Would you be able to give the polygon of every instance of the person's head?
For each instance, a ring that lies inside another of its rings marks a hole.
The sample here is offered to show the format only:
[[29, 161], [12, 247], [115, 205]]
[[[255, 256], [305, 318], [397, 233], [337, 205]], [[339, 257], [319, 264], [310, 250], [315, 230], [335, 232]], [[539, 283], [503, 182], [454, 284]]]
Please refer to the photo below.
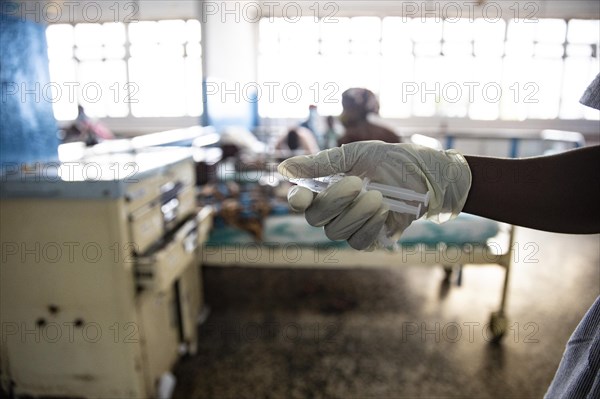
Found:
[[343, 110], [340, 116], [340, 120], [344, 126], [349, 126], [361, 121], [365, 121], [370, 113], [378, 114], [379, 110], [379, 103], [374, 93], [368, 89], [362, 88], [350, 88], [342, 93], [342, 104]]
[[292, 150], [297, 150], [300, 146], [300, 139], [298, 134], [296, 130], [291, 128], [288, 132], [287, 137], [287, 144], [289, 149]]

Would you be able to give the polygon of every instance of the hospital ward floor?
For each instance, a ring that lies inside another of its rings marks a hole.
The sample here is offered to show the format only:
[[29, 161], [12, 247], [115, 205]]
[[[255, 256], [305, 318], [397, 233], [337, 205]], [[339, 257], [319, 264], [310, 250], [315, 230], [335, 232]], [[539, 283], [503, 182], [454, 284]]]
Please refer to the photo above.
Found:
[[468, 266], [463, 269], [462, 285], [442, 283], [444, 273], [441, 267], [402, 266], [379, 269], [280, 269], [237, 267], [207, 267], [203, 269], [205, 300], [212, 310], [201, 328], [197, 355], [181, 359], [174, 371], [177, 381], [174, 398], [541, 398], [551, 381], [569, 336], [600, 292], [600, 235], [577, 236], [546, 233], [520, 228], [516, 231], [514, 259], [507, 301], [508, 330], [501, 345], [490, 344], [489, 315], [499, 306], [504, 270], [498, 266]]

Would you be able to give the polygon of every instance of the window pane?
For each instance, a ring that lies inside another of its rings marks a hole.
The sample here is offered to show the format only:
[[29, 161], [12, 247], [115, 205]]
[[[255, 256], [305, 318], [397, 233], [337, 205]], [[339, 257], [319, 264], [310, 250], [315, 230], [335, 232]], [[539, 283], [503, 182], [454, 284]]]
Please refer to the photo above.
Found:
[[103, 96], [106, 103], [107, 115], [110, 117], [124, 117], [128, 115], [129, 111], [129, 103], [131, 100], [135, 101], [137, 95], [135, 85], [131, 85], [131, 93], [128, 93], [126, 63], [122, 60], [112, 60], [103, 62], [103, 69], [106, 79], [103, 89], [104, 91]]
[[473, 47], [474, 54], [478, 57], [491, 57], [498, 58], [503, 56], [505, 51], [504, 46], [504, 42], [495, 43], [495, 44], [479, 41], [475, 40]]
[[360, 55], [353, 55], [349, 57], [349, 61], [346, 67], [348, 75], [348, 85], [352, 87], [361, 87], [369, 89], [377, 93], [379, 92], [381, 75], [380, 70], [381, 66], [380, 65], [381, 60], [379, 56], [364, 57]]
[[464, 83], [473, 80], [473, 64], [474, 58], [470, 56], [447, 56], [440, 59], [441, 63], [438, 67], [440, 71], [440, 88], [435, 90], [439, 92], [439, 99], [437, 103], [437, 114], [450, 117], [463, 117], [467, 116], [470, 101], [467, 88]]
[[599, 39], [598, 32], [600, 32], [600, 20], [580, 20], [574, 19], [569, 21], [567, 38], [568, 42], [573, 43], [597, 43]]
[[380, 18], [376, 17], [355, 17], [350, 19], [350, 25], [351, 41], [359, 41], [363, 40], [372, 41], [379, 41], [381, 34], [381, 22]]
[[103, 46], [88, 46], [84, 45], [84, 46], [75, 48], [75, 56], [80, 60], [86, 61], [89, 60], [101, 60], [104, 54]]
[[111, 96], [103, 86], [105, 68], [102, 61], [86, 61], [79, 63], [78, 69], [79, 95], [79, 102], [85, 109], [87, 114], [92, 117], [105, 117], [107, 114], [106, 106], [107, 98]]
[[348, 62], [349, 56], [344, 57], [330, 56], [321, 56], [318, 65], [320, 79], [319, 84], [319, 97], [318, 106], [319, 113], [326, 115], [336, 115], [340, 114], [342, 110], [341, 103], [341, 95], [343, 91], [349, 87], [347, 76], [343, 74], [340, 77], [340, 71], [345, 70], [344, 65]]
[[350, 18], [336, 18], [337, 22], [330, 21], [326, 20], [321, 20], [319, 25], [321, 38], [325, 38], [329, 40], [338, 41], [342, 41], [349, 40], [351, 36]]
[[534, 52], [534, 43], [531, 41], [512, 40], [508, 40], [505, 45], [505, 52], [507, 56], [513, 56], [518, 57], [527, 58], [532, 56]]
[[442, 23], [433, 18], [419, 19], [410, 19], [410, 30], [413, 41], [418, 42], [439, 42], [442, 37]]
[[473, 22], [474, 26], [474, 37], [475, 41], [494, 43], [503, 42], [505, 39], [506, 22], [502, 19], [495, 22], [491, 22], [483, 18], [478, 18]]
[[77, 105], [78, 99], [76, 86], [77, 82], [76, 73], [76, 65], [74, 60], [69, 59], [50, 60], [49, 69], [52, 85], [53, 110], [55, 118], [59, 120], [71, 120], [77, 118]]
[[279, 34], [277, 26], [279, 19], [273, 19], [272, 22], [267, 18], [262, 18], [259, 23], [259, 40], [258, 49], [260, 54], [274, 54], [278, 53], [279, 49]]
[[125, 51], [125, 47], [123, 46], [118, 46], [108, 45], [104, 47], [103, 52], [104, 57], [108, 59], [122, 59], [124, 58], [126, 53]]
[[[536, 93], [531, 95], [532, 102], [529, 104], [528, 118], [550, 119], [558, 117], [563, 67], [563, 63], [561, 59], [556, 60], [548, 59], [535, 59], [533, 67], [536, 72], [531, 81], [535, 86]], [[530, 89], [530, 93], [535, 92]]]
[[533, 42], [535, 33], [535, 29], [536, 23], [527, 23], [522, 20], [515, 21], [517, 20], [513, 19], [509, 21], [507, 33], [507, 39], [511, 41], [520, 41]]
[[445, 41], [449, 41], [470, 42], [473, 38], [473, 32], [474, 26], [473, 21], [464, 18], [455, 19], [445, 20], [443, 24], [443, 37]]
[[145, 43], [141, 44], [134, 44], [130, 45], [130, 53], [131, 57], [151, 57], [156, 54], [156, 50], [159, 46], [156, 44]]
[[414, 43], [414, 54], [417, 56], [437, 56], [441, 54], [441, 44], [433, 42], [429, 42], [425, 43]]
[[564, 48], [562, 44], [556, 44], [536, 43], [534, 49], [534, 53], [536, 57], [551, 58], [561, 58], [564, 53]]
[[201, 41], [201, 28], [200, 21], [196, 20], [188, 20], [186, 23], [186, 40], [189, 42], [197, 42]]
[[94, 47], [100, 47], [103, 43], [103, 32], [102, 25], [98, 24], [88, 23], [83, 23], [75, 25], [74, 32], [75, 42], [76, 46], [81, 47], [93, 46]]
[[466, 56], [470, 56], [473, 52], [473, 48], [471, 42], [454, 42], [456, 43], [448, 42], [443, 43], [443, 55], [461, 56], [460, 55]]
[[415, 84], [414, 82], [413, 69], [414, 58], [410, 54], [402, 57], [390, 57], [388, 56], [383, 58], [382, 77], [382, 81], [386, 83], [381, 86], [380, 101], [381, 105], [380, 112], [383, 117], [408, 117], [411, 115], [413, 96], [408, 95]]
[[73, 55], [73, 47], [74, 43], [73, 30], [73, 26], [66, 24], [49, 25], [46, 30], [46, 35], [48, 46], [48, 55], [50, 59], [57, 58], [65, 58], [70, 59]]
[[279, 31], [280, 45], [279, 49], [281, 53], [292, 55], [299, 53], [303, 55], [310, 54], [317, 54], [319, 50], [319, 25], [315, 23], [313, 18], [303, 17], [294, 23], [288, 21], [278, 24]]
[[184, 78], [185, 74], [183, 58], [176, 58], [170, 59], [162, 57], [130, 57], [129, 62], [129, 70], [130, 82], [134, 83], [139, 89], [139, 102], [131, 104], [132, 115], [140, 117], [180, 116], [185, 115], [185, 102], [186, 96]]
[[321, 54], [326, 55], [337, 55], [335, 54], [344, 55], [350, 53], [350, 39], [343, 40], [335, 39], [336, 40], [324, 39], [321, 42], [320, 50]]
[[321, 53], [325, 55], [334, 54], [348, 54], [350, 51], [350, 39], [351, 35], [350, 28], [350, 22], [349, 18], [337, 18], [338, 22], [336, 23], [321, 21], [320, 25], [321, 43]]
[[186, 46], [186, 54], [188, 58], [200, 58], [202, 54], [202, 48], [200, 44], [198, 43], [188, 43]]
[[381, 24], [380, 18], [374, 17], [356, 17], [351, 19], [350, 23], [351, 41], [351, 50], [353, 54], [363, 53], [364, 54], [375, 54], [380, 52]]
[[533, 60], [530, 58], [525, 58], [507, 56], [503, 59], [503, 68], [502, 87], [503, 95], [501, 99], [501, 115], [502, 119], [515, 120], [523, 120], [527, 117], [528, 107], [531, 101], [538, 97], [533, 93], [537, 90], [533, 80], [533, 76], [536, 72], [533, 66]]
[[182, 43], [186, 41], [186, 26], [185, 21], [181, 20], [163, 20], [158, 22], [157, 27], [157, 33], [160, 43]]
[[587, 44], [568, 44], [567, 47], [567, 56], [572, 57], [591, 57], [593, 53], [593, 47]]
[[138, 22], [129, 24], [128, 27], [129, 37], [129, 41], [134, 44], [151, 43], [158, 43], [159, 41], [158, 31], [157, 27], [157, 23], [153, 21], [140, 21]]
[[509, 94], [501, 87], [502, 69], [502, 63], [500, 58], [475, 57], [472, 72], [465, 78], [466, 82], [463, 90], [463, 94], [469, 102], [469, 109], [468, 116], [473, 119], [484, 120], [491, 120], [498, 119], [500, 115], [500, 105], [503, 98]]
[[103, 24], [103, 41], [105, 44], [116, 45], [125, 43], [125, 24], [118, 22], [116, 23], [107, 23]]
[[536, 26], [534, 40], [538, 42], [549, 43], [563, 43], [565, 39], [566, 30], [567, 26], [565, 21], [560, 19], [538, 19], [536, 24], [531, 24]]
[[505, 31], [506, 25], [503, 19], [496, 22], [489, 22], [482, 18], [474, 20], [474, 54], [478, 56], [501, 57], [504, 53], [504, 47]]
[[440, 99], [439, 93], [441, 92], [440, 86], [443, 76], [440, 66], [443, 61], [443, 57], [426, 57], [418, 58], [415, 58], [415, 83], [418, 89], [418, 94], [414, 95], [413, 100], [413, 115], [425, 117], [435, 115], [437, 110]]
[[383, 19], [382, 28], [382, 53], [385, 55], [393, 55], [397, 54], [402, 55], [407, 55], [412, 54], [412, 50], [413, 46], [408, 29], [408, 23], [402, 21], [402, 17], [387, 17]]

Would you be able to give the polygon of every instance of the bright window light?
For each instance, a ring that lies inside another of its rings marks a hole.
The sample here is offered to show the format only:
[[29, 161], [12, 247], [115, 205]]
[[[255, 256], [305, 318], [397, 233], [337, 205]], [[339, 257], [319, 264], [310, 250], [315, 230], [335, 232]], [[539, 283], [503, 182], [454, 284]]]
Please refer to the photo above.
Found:
[[57, 24], [48, 26], [46, 30], [55, 117], [59, 120], [73, 120], [77, 115], [77, 105], [81, 104], [91, 117], [119, 118], [128, 117], [200, 116], [203, 110], [202, 93], [202, 54], [200, 20], [162, 20], [158, 21], [144, 21], [128, 24], [118, 22], [108, 23]]
[[[293, 81], [310, 86], [332, 84], [336, 89], [321, 97], [304, 96], [296, 103], [259, 101], [259, 114], [265, 117], [305, 117], [307, 104], [316, 103], [320, 113], [335, 115], [341, 112], [341, 93], [348, 88], [358, 86], [370, 89], [379, 96], [381, 116], [394, 118], [443, 116], [488, 120], [502, 119], [507, 120], [570, 118], [597, 119], [600, 113], [580, 105], [578, 101], [586, 86], [600, 70], [598, 55], [600, 25], [598, 20], [571, 20], [538, 18], [535, 23], [526, 23], [521, 20], [449, 19], [390, 17], [366, 17], [338, 18], [335, 23], [315, 22], [311, 17], [302, 22], [304, 29], [282, 18], [262, 19], [259, 25], [259, 52], [258, 73], [261, 81], [283, 83]], [[302, 62], [290, 57], [291, 47], [301, 53]]]

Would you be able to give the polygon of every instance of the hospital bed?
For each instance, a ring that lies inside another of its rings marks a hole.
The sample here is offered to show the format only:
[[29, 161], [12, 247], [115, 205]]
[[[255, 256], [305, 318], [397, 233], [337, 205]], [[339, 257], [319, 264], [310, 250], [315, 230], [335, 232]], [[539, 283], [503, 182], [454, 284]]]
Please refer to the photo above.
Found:
[[[372, 252], [362, 252], [351, 249], [345, 242], [331, 242], [325, 235], [322, 228], [315, 228], [308, 225], [301, 214], [290, 214], [286, 204], [271, 204], [269, 214], [258, 215], [257, 220], [264, 216], [260, 237], [216, 219], [215, 228], [205, 246], [202, 257], [204, 265], [221, 266], [232, 266], [300, 268], [371, 268], [396, 267], [407, 265], [443, 266], [445, 283], [455, 274], [457, 285], [461, 284], [463, 267], [467, 265], [497, 265], [505, 270], [497, 311], [491, 313], [489, 324], [493, 336], [492, 341], [499, 342], [507, 331], [506, 305], [514, 240], [514, 227], [509, 225], [472, 215], [463, 213], [453, 220], [441, 225], [422, 220], [414, 222], [402, 235], [399, 248], [395, 251], [380, 250]], [[585, 145], [582, 135], [572, 132], [543, 131], [538, 137], [537, 141], [530, 137], [509, 139], [509, 157], [520, 155], [528, 150], [537, 154], [529, 153], [525, 155], [538, 155], [560, 151]], [[426, 136], [414, 135], [409, 140], [415, 143], [441, 149], [441, 141]], [[448, 141], [473, 140], [478, 137], [457, 135]], [[257, 210], [249, 210], [250, 215]]]
[[[213, 230], [202, 251], [202, 264], [210, 266], [266, 267], [271, 268], [393, 268], [409, 265], [442, 266], [445, 273], [445, 282], [449, 283], [452, 275], [456, 275], [457, 284], [461, 284], [463, 266], [468, 265], [496, 265], [505, 269], [503, 286], [498, 310], [490, 315], [490, 327], [494, 341], [500, 341], [507, 328], [505, 309], [511, 261], [513, 230], [511, 226], [468, 214], [460, 214], [458, 218], [442, 225], [420, 220], [413, 223], [404, 233], [396, 250], [378, 250], [371, 252], [356, 251], [343, 242], [332, 242], [325, 235], [323, 229], [309, 226], [301, 214], [290, 213], [286, 204], [272, 201], [269, 214], [263, 220], [259, 237], [251, 223], [242, 222], [234, 226], [230, 219], [217, 209]], [[241, 205], [239, 216], [251, 219], [258, 209]], [[251, 187], [252, 197], [257, 198], [256, 187]], [[246, 197], [243, 188], [239, 198]], [[255, 215], [257, 219], [265, 216]]]

